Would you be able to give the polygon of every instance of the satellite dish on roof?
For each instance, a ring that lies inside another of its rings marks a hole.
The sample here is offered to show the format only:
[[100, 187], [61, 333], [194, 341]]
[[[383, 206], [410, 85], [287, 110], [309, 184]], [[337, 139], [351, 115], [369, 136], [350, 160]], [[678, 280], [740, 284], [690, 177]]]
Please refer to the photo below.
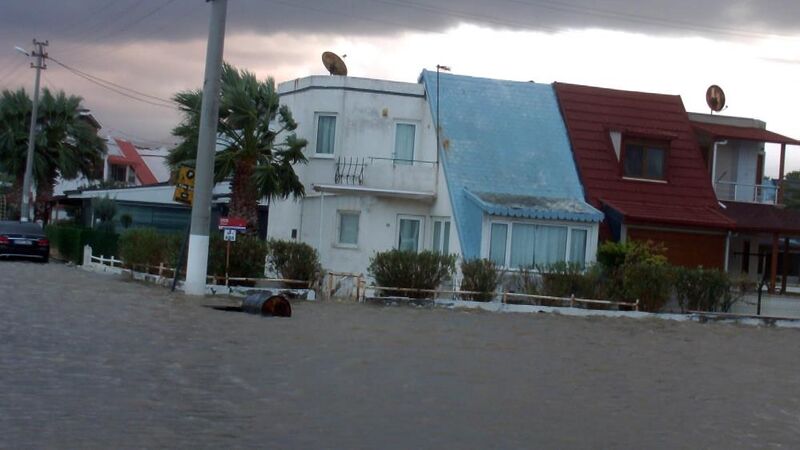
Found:
[[322, 61], [326, 69], [329, 71], [330, 75], [337, 75], [346, 76], [348, 72], [345, 64], [342, 58], [332, 52], [326, 51], [322, 53]]
[[712, 112], [718, 112], [722, 110], [725, 106], [726, 99], [723, 89], [716, 85], [712, 85], [707, 89], [706, 96], [707, 105], [708, 105]]

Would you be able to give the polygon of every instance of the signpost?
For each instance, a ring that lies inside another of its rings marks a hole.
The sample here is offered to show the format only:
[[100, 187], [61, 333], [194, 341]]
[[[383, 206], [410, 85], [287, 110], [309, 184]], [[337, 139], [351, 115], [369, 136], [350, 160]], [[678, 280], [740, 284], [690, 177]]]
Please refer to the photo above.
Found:
[[[194, 196], [195, 169], [188, 167], [181, 167], [178, 172], [173, 199], [176, 202], [186, 204], [191, 207], [193, 202]], [[175, 271], [171, 290], [174, 292], [182, 263], [186, 250], [187, 242], [189, 238], [191, 221], [188, 226], [186, 235], [182, 243], [179, 258], [175, 265]]]
[[223, 237], [226, 244], [226, 267], [225, 274], [226, 286], [229, 286], [229, 275], [230, 253], [231, 242], [235, 242], [237, 233], [237, 231], [246, 231], [247, 220], [243, 218], [233, 217], [221, 217], [218, 229], [223, 230]]

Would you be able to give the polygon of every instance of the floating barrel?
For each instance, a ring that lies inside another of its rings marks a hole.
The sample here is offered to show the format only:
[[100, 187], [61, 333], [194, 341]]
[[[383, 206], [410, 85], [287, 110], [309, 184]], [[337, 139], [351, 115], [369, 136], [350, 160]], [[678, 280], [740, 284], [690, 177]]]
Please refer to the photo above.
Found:
[[290, 303], [286, 296], [282, 294], [274, 295], [268, 292], [262, 292], [249, 295], [242, 301], [242, 311], [248, 313], [266, 316], [291, 317], [292, 312]]

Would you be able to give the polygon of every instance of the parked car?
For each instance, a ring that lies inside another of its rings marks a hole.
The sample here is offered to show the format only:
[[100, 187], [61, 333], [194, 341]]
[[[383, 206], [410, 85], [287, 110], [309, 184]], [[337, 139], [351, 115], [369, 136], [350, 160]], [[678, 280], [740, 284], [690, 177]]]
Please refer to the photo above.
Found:
[[0, 221], [0, 257], [13, 257], [34, 258], [45, 262], [49, 262], [49, 251], [50, 245], [48, 240], [42, 227], [35, 223], [28, 222]]

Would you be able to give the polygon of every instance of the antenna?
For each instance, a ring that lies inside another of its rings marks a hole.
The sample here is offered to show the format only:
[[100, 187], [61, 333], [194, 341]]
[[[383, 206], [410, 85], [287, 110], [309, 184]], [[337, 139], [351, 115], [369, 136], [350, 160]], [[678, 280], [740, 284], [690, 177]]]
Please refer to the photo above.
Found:
[[724, 92], [719, 86], [715, 85], [711, 85], [707, 90], [706, 95], [706, 100], [707, 104], [711, 110], [711, 113], [718, 112], [724, 109], [725, 105], [726, 99]]
[[335, 75], [346, 76], [348, 72], [347, 67], [342, 58], [332, 52], [326, 51], [322, 53], [322, 61], [326, 69], [329, 71], [330, 75]]

